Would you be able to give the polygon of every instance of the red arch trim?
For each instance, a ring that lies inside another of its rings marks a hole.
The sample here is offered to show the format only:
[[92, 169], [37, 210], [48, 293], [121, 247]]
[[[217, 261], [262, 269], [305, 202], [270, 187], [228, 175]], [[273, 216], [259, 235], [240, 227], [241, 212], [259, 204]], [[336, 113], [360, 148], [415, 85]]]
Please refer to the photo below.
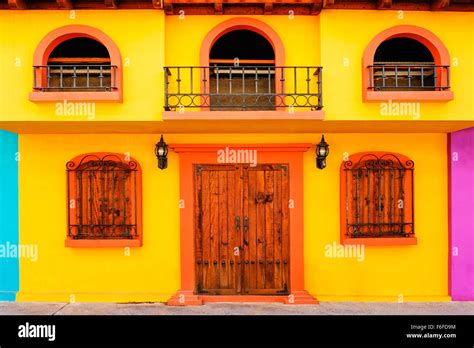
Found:
[[[47, 65], [49, 56], [54, 49], [62, 42], [75, 38], [89, 38], [97, 41], [104, 45], [108, 51], [110, 57], [111, 65], [117, 66], [115, 81], [117, 87], [117, 92], [36, 92], [30, 93], [30, 100], [34, 101], [71, 100], [95, 100], [122, 101], [123, 97], [122, 68], [122, 61], [120, 51], [117, 45], [103, 32], [96, 28], [84, 25], [68, 25], [56, 29], [48, 33], [40, 42], [36, 48], [33, 59], [33, 65], [37, 66], [42, 65]], [[44, 76], [37, 76], [37, 85], [41, 85], [41, 82]]]
[[[369, 83], [370, 79], [368, 66], [373, 65], [375, 53], [380, 44], [385, 41], [390, 39], [403, 37], [417, 40], [429, 49], [434, 59], [436, 65], [450, 65], [450, 58], [448, 50], [441, 40], [432, 32], [421, 27], [410, 25], [399, 25], [387, 29], [376, 35], [369, 43], [364, 52], [362, 62], [363, 92], [364, 100], [403, 100], [449, 100], [453, 98], [453, 93], [450, 91], [440, 91], [412, 92], [408, 91], [400, 92], [378, 92], [368, 91]], [[446, 73], [440, 73], [440, 83], [447, 86], [448, 78]]]

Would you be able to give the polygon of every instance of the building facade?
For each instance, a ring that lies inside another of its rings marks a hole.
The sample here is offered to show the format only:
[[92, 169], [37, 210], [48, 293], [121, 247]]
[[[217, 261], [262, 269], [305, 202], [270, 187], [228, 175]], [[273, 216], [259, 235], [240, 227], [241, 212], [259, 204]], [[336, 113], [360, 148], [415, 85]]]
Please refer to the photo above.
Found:
[[244, 3], [125, 1], [61, 1], [31, 5], [16, 0], [0, 5], [0, 150], [1, 175], [0, 216], [0, 300], [122, 302], [161, 301], [174, 305], [195, 305], [213, 301], [275, 301], [293, 304], [326, 301], [442, 301], [474, 299], [474, 220], [470, 210], [474, 203], [474, 132], [473, 2], [393, 3], [389, 1], [361, 3], [334, 1]]

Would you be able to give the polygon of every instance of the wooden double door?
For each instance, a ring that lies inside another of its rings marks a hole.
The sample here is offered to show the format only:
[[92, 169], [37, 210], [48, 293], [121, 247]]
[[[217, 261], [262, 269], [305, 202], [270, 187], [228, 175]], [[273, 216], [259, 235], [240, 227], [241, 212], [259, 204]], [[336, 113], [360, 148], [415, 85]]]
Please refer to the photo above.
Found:
[[195, 258], [196, 293], [214, 295], [281, 295], [289, 293], [289, 271], [290, 267], [289, 240], [289, 164], [227, 165], [195, 165], [195, 200], [194, 204]]

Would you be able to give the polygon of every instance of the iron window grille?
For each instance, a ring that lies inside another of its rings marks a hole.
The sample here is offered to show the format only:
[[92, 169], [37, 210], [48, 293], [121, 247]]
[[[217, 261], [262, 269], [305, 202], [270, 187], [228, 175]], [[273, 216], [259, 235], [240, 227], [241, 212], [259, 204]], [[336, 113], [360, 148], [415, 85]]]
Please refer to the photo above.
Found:
[[[395, 91], [399, 90], [420, 91], [442, 91], [450, 89], [450, 67], [446, 65], [436, 65], [433, 63], [418, 63], [414, 64], [406, 63], [378, 63], [368, 66], [370, 83], [369, 84], [369, 90], [382, 91]], [[443, 84], [441, 76], [446, 76], [446, 85]]]
[[41, 91], [111, 91], [117, 89], [117, 66], [108, 64], [80, 64], [76, 65], [66, 64], [47, 64], [49, 65], [34, 66], [34, 90]]
[[322, 110], [322, 67], [308, 66], [302, 67], [258, 65], [248, 66], [217, 65], [215, 66], [199, 66], [165, 67], [165, 79], [164, 83], [165, 93], [165, 110], [176, 110], [182, 108], [199, 108], [206, 107], [212, 110], [274, 110], [281, 107], [308, 108], [312, 110]]
[[101, 155], [87, 154], [78, 161], [70, 161], [66, 164], [67, 176], [68, 216], [68, 237], [74, 239], [139, 239], [139, 232], [137, 228], [137, 163], [133, 161], [124, 161], [118, 155], [110, 154]]
[[414, 235], [413, 186], [414, 162], [408, 159], [402, 161], [396, 154], [364, 154], [355, 164], [350, 160], [344, 162], [343, 169], [346, 190], [345, 194], [346, 226], [345, 236], [351, 238], [378, 237], [409, 237]]

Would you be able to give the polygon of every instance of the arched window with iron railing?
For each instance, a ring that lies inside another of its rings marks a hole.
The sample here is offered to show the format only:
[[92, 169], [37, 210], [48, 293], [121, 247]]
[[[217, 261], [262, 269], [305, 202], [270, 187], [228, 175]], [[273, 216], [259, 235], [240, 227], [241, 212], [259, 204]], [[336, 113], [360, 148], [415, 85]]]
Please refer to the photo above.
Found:
[[54, 48], [48, 58], [46, 65], [39, 66], [35, 66], [35, 74], [42, 74], [44, 71], [44, 77], [40, 86], [34, 86], [44, 91], [108, 91], [116, 89], [116, 66], [111, 64], [110, 57], [106, 47], [97, 41], [90, 38], [79, 37], [64, 41]]

